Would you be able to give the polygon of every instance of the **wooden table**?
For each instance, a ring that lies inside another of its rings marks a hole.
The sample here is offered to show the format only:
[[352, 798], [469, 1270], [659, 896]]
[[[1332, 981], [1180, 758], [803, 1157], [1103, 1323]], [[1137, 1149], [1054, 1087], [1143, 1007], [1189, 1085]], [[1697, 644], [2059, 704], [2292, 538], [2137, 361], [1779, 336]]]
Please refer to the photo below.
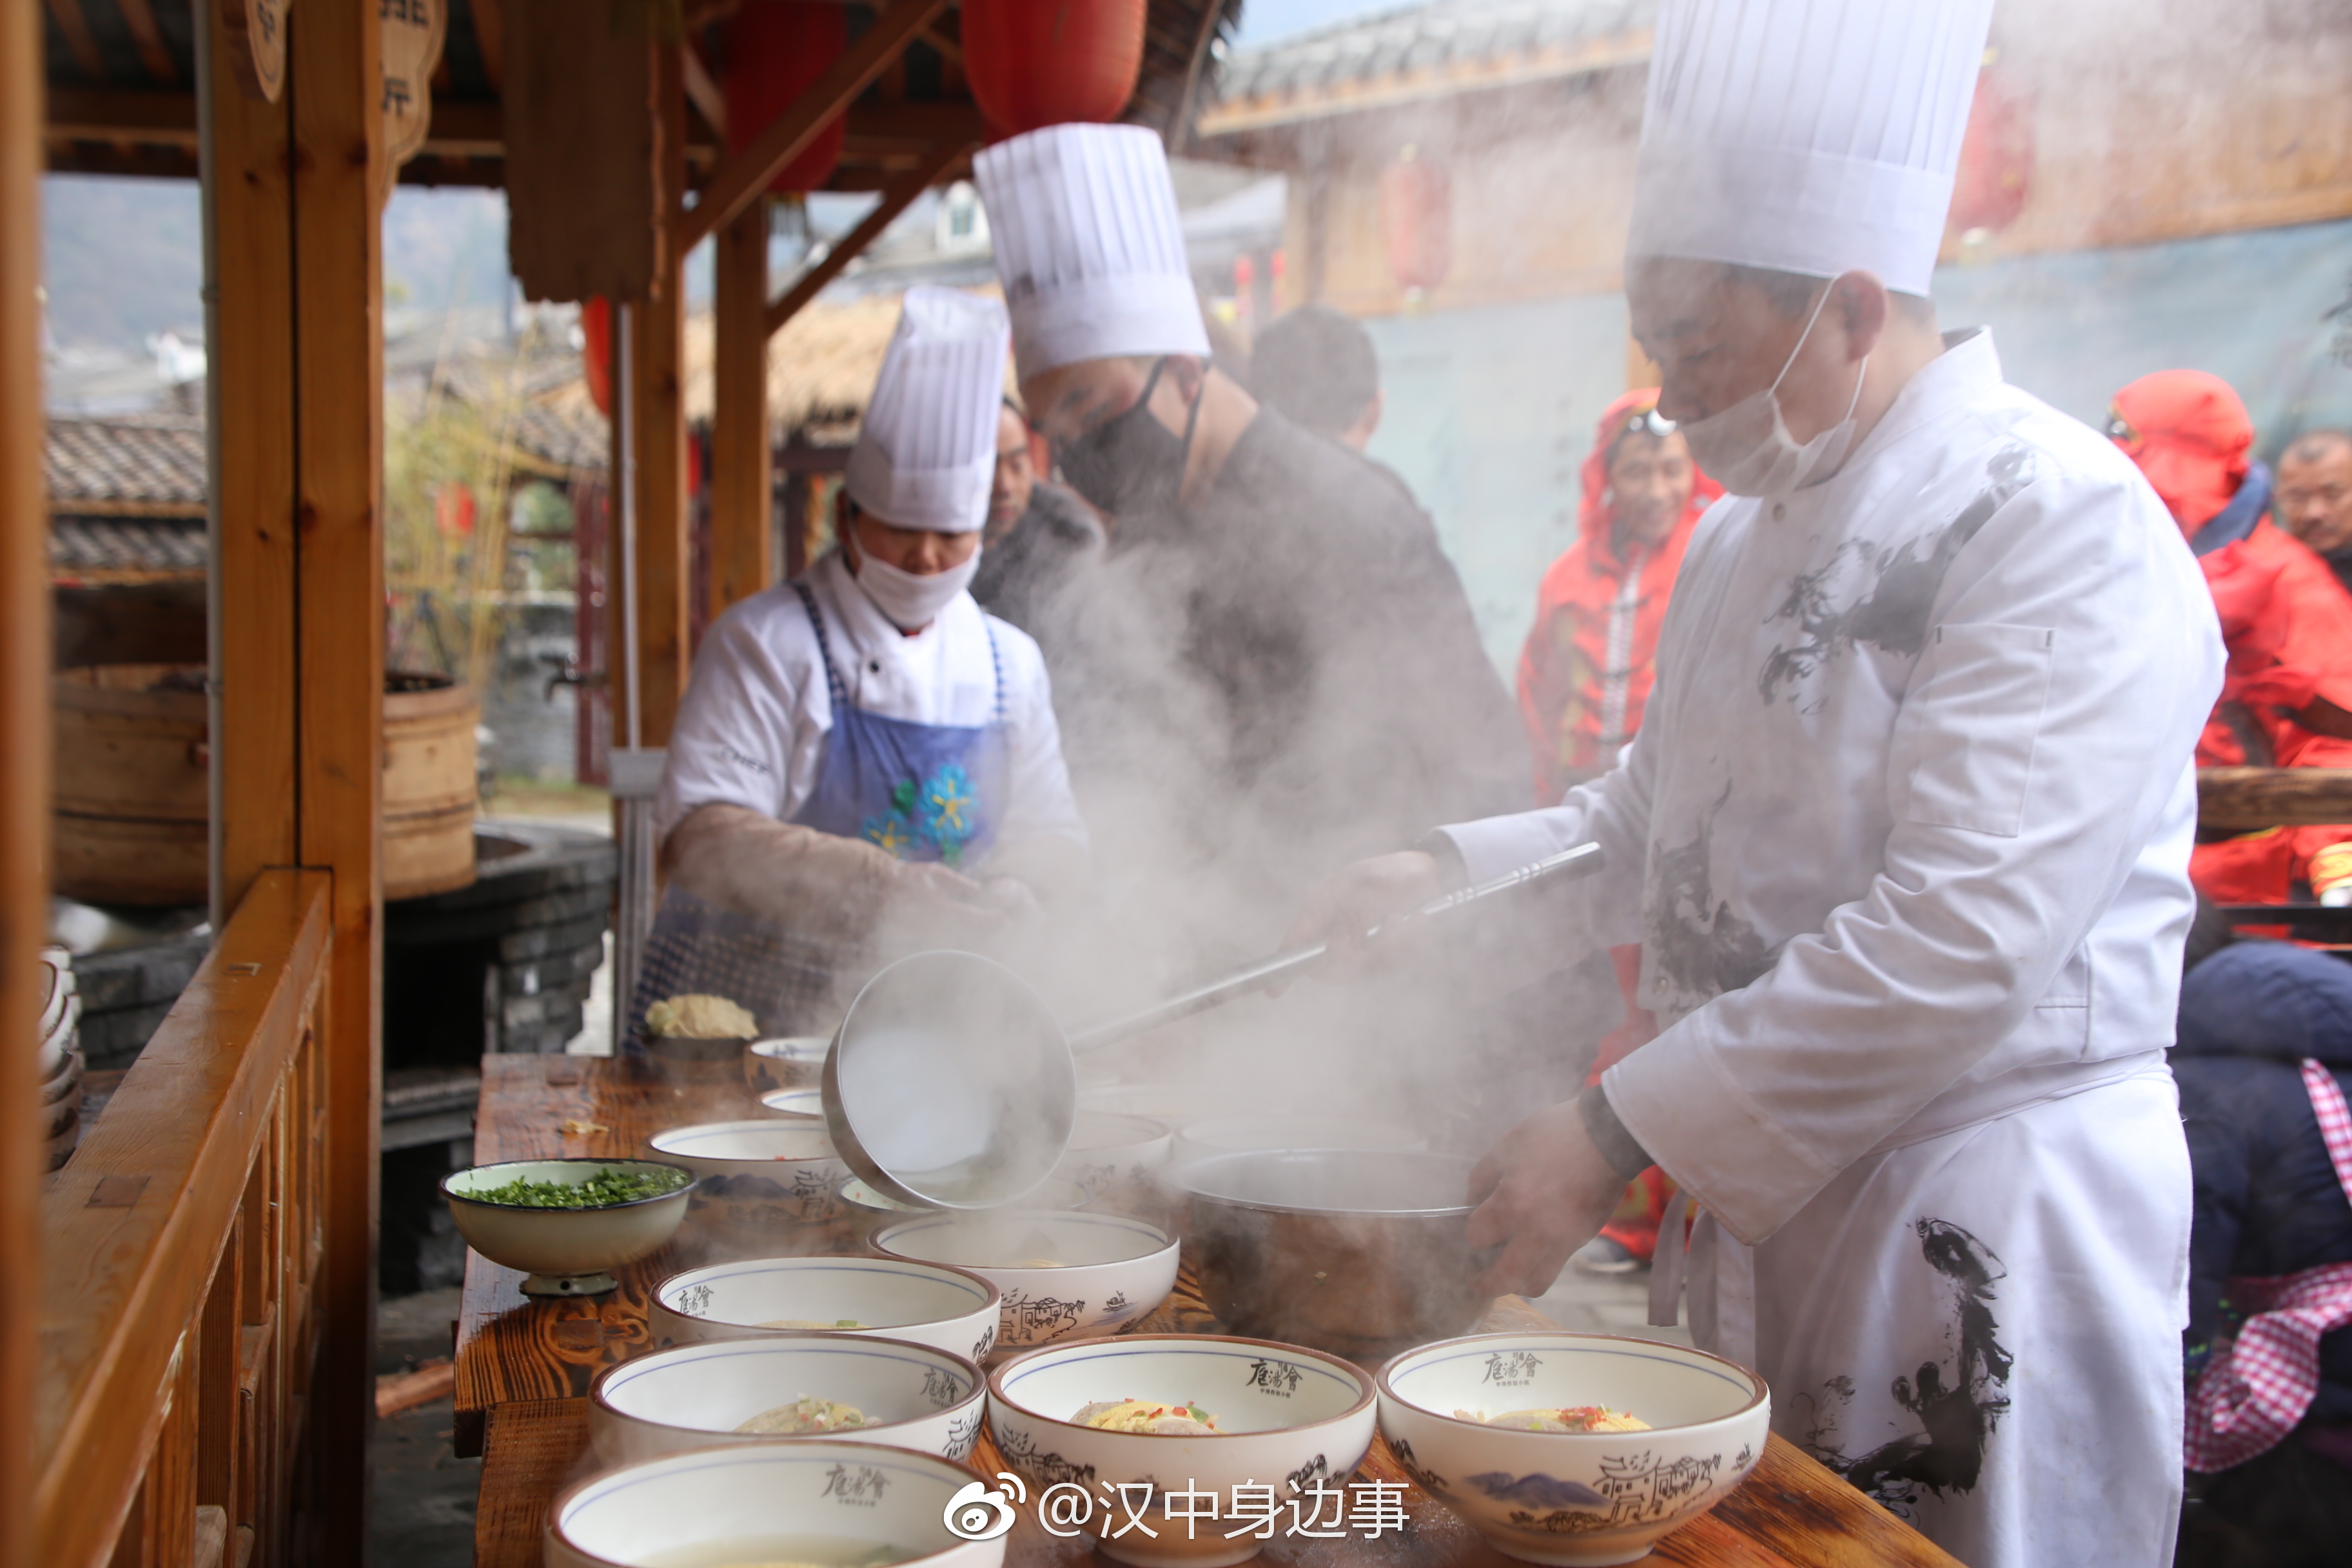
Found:
[[[548, 1510], [558, 1492], [588, 1471], [586, 1387], [599, 1370], [646, 1347], [648, 1293], [663, 1277], [703, 1260], [687, 1237], [623, 1273], [619, 1290], [593, 1300], [529, 1300], [519, 1292], [520, 1275], [469, 1254], [457, 1342], [457, 1449], [486, 1457], [477, 1518], [476, 1568], [538, 1568]], [[1955, 1560], [1777, 1435], [1754, 1473], [1718, 1507], [1662, 1542], [1652, 1562], [1728, 1568], [1959, 1568]], [[740, 1087], [678, 1089], [638, 1082], [622, 1064], [597, 1058], [486, 1057], [475, 1147], [479, 1162], [556, 1155], [617, 1157], [636, 1153], [647, 1133], [670, 1125], [760, 1113]], [[1279, 1568], [1506, 1568], [1512, 1564], [1407, 1477], [1382, 1438], [1376, 1436], [1359, 1478], [1402, 1484], [1410, 1529], [1373, 1541], [1270, 1541], [1260, 1560]], [[1028, 1568], [1103, 1562], [1080, 1540], [1055, 1539], [1024, 1510], [1008, 1540], [1007, 1563]], [[1187, 1266], [1171, 1300], [1125, 1331], [1215, 1332]], [[1491, 1330], [1554, 1326], [1522, 1300], [1503, 1298], [1482, 1326]], [[984, 1475], [1006, 1467], [985, 1432], [970, 1463]]]

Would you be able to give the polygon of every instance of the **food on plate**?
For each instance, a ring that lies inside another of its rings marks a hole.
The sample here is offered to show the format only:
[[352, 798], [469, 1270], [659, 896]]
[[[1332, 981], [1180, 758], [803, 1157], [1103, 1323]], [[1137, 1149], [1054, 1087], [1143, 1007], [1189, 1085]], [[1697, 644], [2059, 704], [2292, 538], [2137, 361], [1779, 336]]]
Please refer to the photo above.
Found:
[[685, 994], [653, 1003], [646, 1012], [646, 1027], [649, 1033], [661, 1037], [688, 1039], [756, 1039], [760, 1032], [751, 1014], [731, 1000], [713, 994]]
[[1505, 1412], [1489, 1417], [1484, 1411], [1454, 1410], [1454, 1417], [1497, 1427], [1538, 1432], [1629, 1432], [1651, 1430], [1647, 1423], [1627, 1413], [1613, 1411], [1600, 1405], [1525, 1409]]
[[741, 1423], [735, 1430], [743, 1434], [812, 1435], [855, 1429], [874, 1424], [859, 1410], [843, 1403], [803, 1395], [793, 1401], [762, 1412]]
[[1079, 1425], [1105, 1430], [1160, 1435], [1220, 1435], [1213, 1417], [1197, 1405], [1131, 1400], [1095, 1402], [1081, 1408], [1073, 1419]]
[[604, 1168], [581, 1183], [546, 1182], [520, 1179], [491, 1188], [457, 1194], [461, 1197], [482, 1203], [544, 1208], [585, 1208], [609, 1206], [674, 1194], [692, 1181], [687, 1173], [673, 1168], [641, 1172]]
[[782, 1319], [765, 1321], [757, 1326], [772, 1329], [807, 1331], [859, 1330], [867, 1327], [858, 1320], [844, 1318], [829, 1321], [801, 1319]]

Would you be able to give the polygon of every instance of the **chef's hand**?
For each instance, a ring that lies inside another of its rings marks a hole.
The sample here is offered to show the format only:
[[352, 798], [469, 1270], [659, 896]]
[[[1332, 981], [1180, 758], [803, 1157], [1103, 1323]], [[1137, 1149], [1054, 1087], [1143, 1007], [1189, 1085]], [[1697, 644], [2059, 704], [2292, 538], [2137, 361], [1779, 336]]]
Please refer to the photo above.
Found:
[[1027, 883], [1017, 878], [1001, 875], [989, 877], [982, 884], [982, 894], [992, 907], [1009, 916], [1020, 916], [1036, 912], [1041, 907], [1039, 899]]
[[1536, 1297], [1549, 1289], [1570, 1256], [1607, 1224], [1627, 1185], [1593, 1145], [1578, 1104], [1572, 1100], [1534, 1115], [1508, 1130], [1471, 1173], [1469, 1200], [1477, 1205], [1468, 1223], [1468, 1241], [1476, 1249], [1502, 1247], [1502, 1253], [1475, 1281], [1477, 1290]]
[[[1436, 858], [1423, 850], [1410, 850], [1359, 860], [1319, 883], [1283, 941], [1286, 951], [1325, 942], [1332, 952], [1320, 972], [1332, 974], [1351, 974], [1370, 969], [1368, 932], [1385, 922], [1381, 945], [1400, 933], [1403, 916], [1444, 892], [1445, 871]], [[1286, 987], [1278, 985], [1268, 988], [1276, 995]]]

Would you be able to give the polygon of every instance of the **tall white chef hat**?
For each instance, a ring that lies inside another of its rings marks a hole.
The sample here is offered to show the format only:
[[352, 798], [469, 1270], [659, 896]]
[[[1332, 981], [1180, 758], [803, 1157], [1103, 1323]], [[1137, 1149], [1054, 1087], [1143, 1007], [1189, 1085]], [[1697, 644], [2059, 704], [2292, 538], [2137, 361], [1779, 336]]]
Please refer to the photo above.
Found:
[[1820, 277], [1866, 268], [1895, 290], [1926, 297], [1952, 194], [1955, 171], [1988, 32], [1991, 0], [1664, 0], [1656, 25], [1627, 256], [1692, 258]]
[[1182, 354], [1207, 357], [1210, 351], [1188, 265], [1181, 221], [1164, 151], [1159, 136], [1138, 126], [1066, 122], [1024, 134], [983, 150], [974, 160], [974, 176], [987, 210], [998, 271], [1011, 315], [1018, 374], [1023, 378], [1082, 361], [1126, 355]]
[[861, 509], [899, 527], [951, 532], [977, 531], [987, 520], [1010, 324], [1000, 301], [951, 288], [918, 286], [908, 289], [844, 478], [849, 496]]

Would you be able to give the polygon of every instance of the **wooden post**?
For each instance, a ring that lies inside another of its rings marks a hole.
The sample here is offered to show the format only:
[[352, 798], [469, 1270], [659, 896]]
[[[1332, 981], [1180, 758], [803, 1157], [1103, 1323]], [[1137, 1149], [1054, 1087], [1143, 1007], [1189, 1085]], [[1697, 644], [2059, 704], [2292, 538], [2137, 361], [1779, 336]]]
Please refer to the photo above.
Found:
[[765, 323], [770, 206], [761, 198], [719, 232], [717, 238], [714, 325], [714, 411], [711, 434], [711, 530], [709, 614], [713, 619], [737, 601], [764, 590], [773, 581], [772, 531], [770, 519], [770, 445], [766, 403], [768, 331]]
[[0, 7], [0, 753], [8, 763], [0, 772], [0, 1038], [16, 1047], [0, 1059], [0, 1566], [27, 1568], [34, 1562], [31, 1542], [32, 1437], [41, 1284], [37, 1210], [43, 1187], [35, 1052], [27, 1047], [39, 1008], [37, 951], [47, 926], [50, 744], [47, 528], [42, 475], [40, 174], [43, 167], [44, 56], [39, 9], [22, 2]]
[[[637, 557], [640, 741], [647, 748], [666, 745], [686, 681], [688, 659], [689, 586], [684, 404], [685, 254], [666, 240], [653, 293], [632, 311], [638, 492]], [[664, 45], [653, 49], [658, 170], [663, 212], [673, 213], [681, 206], [685, 178], [685, 98], [678, 46]]]
[[332, 872], [332, 951], [323, 1005], [325, 1250], [320, 1273], [323, 1329], [310, 1405], [317, 1481], [312, 1561], [362, 1563], [365, 1557], [373, 1372], [380, 1093], [381, 816], [385, 609], [382, 479], [381, 236], [373, 169], [383, 160], [378, 6], [351, 3], [299, 7], [290, 19], [292, 112], [298, 563], [297, 594], [299, 847], [302, 864]]
[[224, 26], [225, 7], [206, 6], [205, 57], [199, 68], [199, 124], [206, 284], [208, 526], [214, 567], [209, 574], [212, 923], [219, 931], [262, 868], [299, 862], [295, 798], [297, 730], [295, 402], [290, 102], [266, 102], [241, 90], [234, 54], [248, 46]]

